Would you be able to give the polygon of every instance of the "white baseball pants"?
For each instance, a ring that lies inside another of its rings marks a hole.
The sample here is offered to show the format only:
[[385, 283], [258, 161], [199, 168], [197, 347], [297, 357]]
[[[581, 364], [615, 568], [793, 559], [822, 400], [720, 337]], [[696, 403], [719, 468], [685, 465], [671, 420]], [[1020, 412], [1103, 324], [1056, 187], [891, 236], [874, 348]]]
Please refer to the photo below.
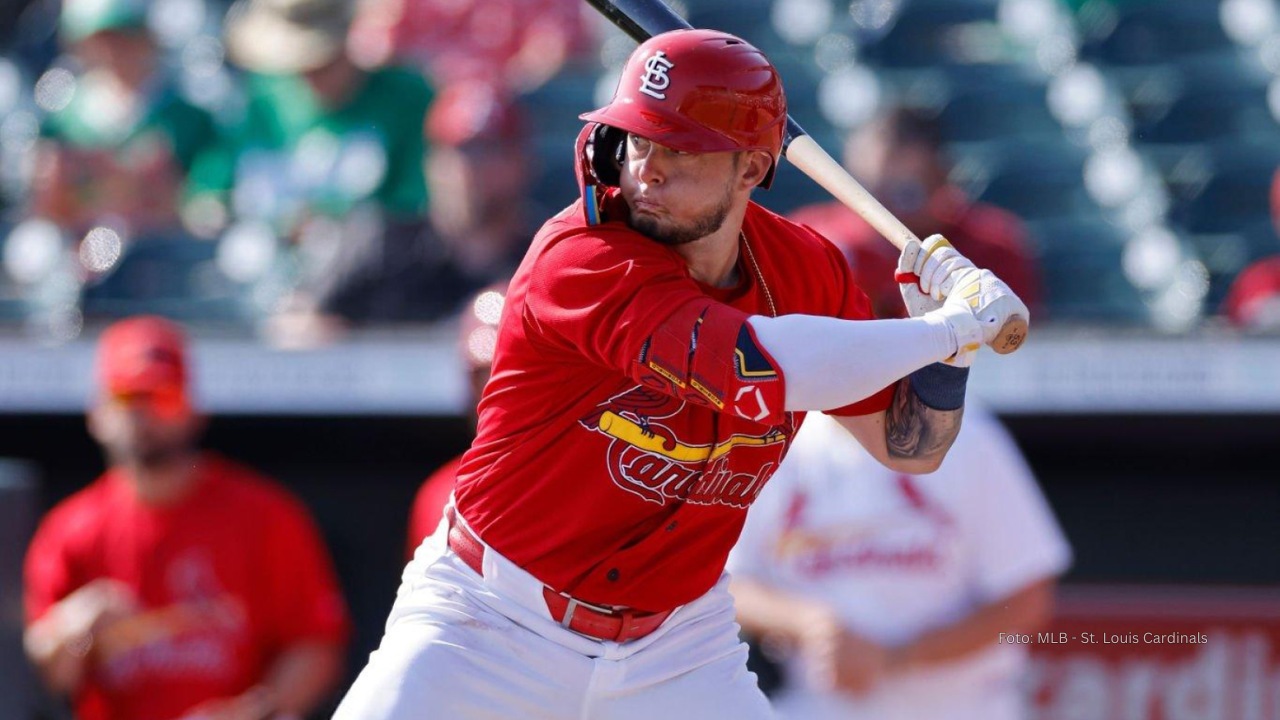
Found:
[[551, 619], [542, 596], [542, 583], [487, 547], [480, 577], [447, 547], [444, 523], [418, 550], [406, 569], [381, 643], [335, 713], [335, 720], [612, 720], [761, 720], [775, 717], [753, 674], [746, 669], [747, 646], [740, 642], [725, 578], [701, 598], [677, 610], [662, 626], [648, 636], [624, 643], [596, 640], [565, 629]]

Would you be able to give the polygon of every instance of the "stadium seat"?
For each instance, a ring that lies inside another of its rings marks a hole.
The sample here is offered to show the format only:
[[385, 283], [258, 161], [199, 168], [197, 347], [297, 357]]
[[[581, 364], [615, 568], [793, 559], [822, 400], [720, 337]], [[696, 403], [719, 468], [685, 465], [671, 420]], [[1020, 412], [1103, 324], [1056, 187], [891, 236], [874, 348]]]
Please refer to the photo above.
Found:
[[1046, 307], [1055, 322], [1084, 322], [1102, 324], [1147, 324], [1150, 314], [1139, 290], [1124, 275], [1122, 264], [1123, 249], [1128, 237], [1119, 228], [1100, 218], [1083, 219], [1069, 218], [1028, 223], [1029, 233], [1035, 241], [1043, 276]]
[[256, 315], [249, 288], [237, 285], [220, 272], [215, 262], [217, 243], [181, 238], [143, 239], [127, 247], [115, 267], [102, 277], [85, 285], [81, 295], [82, 311], [87, 319], [121, 317], [141, 313], [159, 314], [181, 321], [236, 325], [248, 325]]
[[1133, 142], [1152, 144], [1192, 144], [1224, 138], [1265, 137], [1274, 141], [1280, 138], [1280, 127], [1271, 115], [1267, 101], [1267, 91], [1271, 76], [1258, 63], [1246, 60], [1233, 52], [1188, 61], [1131, 68], [1113, 68], [1106, 70], [1124, 97], [1134, 122]]
[[1269, 218], [1272, 179], [1280, 163], [1280, 145], [1242, 142], [1226, 142], [1210, 146], [1208, 156], [1208, 177], [1202, 182], [1184, 189], [1175, 199], [1176, 203], [1170, 219], [1192, 233], [1212, 233], [1235, 232], [1255, 222]]
[[1046, 86], [1042, 78], [1019, 66], [998, 64], [994, 65], [950, 66], [928, 70], [885, 71], [882, 75], [891, 92], [906, 104], [937, 109], [947, 142], [974, 142], [1013, 139], [1062, 139], [1064, 130], [1051, 114], [1046, 101]]
[[1209, 307], [1218, 307], [1226, 295], [1237, 275], [1250, 264], [1260, 259], [1280, 253], [1280, 241], [1270, 217], [1253, 221], [1230, 232], [1188, 235], [1189, 241], [1203, 260], [1209, 273], [1209, 291], [1205, 301]]
[[1117, 15], [1114, 23], [1100, 23], [1095, 26], [1083, 28], [1086, 37], [1080, 52], [1082, 58], [1108, 65], [1143, 65], [1216, 53], [1231, 49], [1233, 45], [1223, 30], [1219, 17], [1219, 3], [1206, 0], [1179, 0], [1143, 3], [1125, 3], [1111, 4]]
[[766, 19], [770, 16], [771, 0], [687, 0], [683, 3], [688, 9], [687, 19], [693, 27], [719, 30], [737, 35], [746, 39], [767, 52], [770, 45], [782, 42], [773, 32]]
[[901, 68], [934, 67], [940, 65], [984, 62], [990, 58], [974, 56], [976, 52], [989, 53], [1000, 45], [979, 33], [965, 33], [969, 30], [989, 27], [992, 33], [998, 32], [995, 23], [999, 3], [995, 0], [916, 0], [904, 3], [884, 33], [862, 33], [859, 39], [862, 43], [861, 58], [869, 64]]

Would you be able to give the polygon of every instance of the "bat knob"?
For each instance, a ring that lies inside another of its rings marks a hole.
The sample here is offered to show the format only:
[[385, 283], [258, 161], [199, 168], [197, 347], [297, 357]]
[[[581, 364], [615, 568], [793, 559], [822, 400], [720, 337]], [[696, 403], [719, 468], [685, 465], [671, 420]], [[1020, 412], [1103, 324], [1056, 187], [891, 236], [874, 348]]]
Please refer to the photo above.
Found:
[[1007, 320], [1000, 330], [996, 337], [990, 344], [993, 350], [998, 354], [1008, 354], [1017, 350], [1023, 343], [1028, 333], [1028, 323], [1026, 319], [1018, 315], [1014, 315]]

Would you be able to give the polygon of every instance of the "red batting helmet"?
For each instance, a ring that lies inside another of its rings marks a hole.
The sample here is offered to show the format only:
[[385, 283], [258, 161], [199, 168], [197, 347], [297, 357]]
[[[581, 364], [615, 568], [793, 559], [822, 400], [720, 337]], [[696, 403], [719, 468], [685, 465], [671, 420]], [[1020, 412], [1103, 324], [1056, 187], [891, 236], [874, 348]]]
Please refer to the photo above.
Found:
[[[608, 106], [580, 116], [585, 120], [641, 136], [673, 149], [687, 152], [768, 151], [774, 162], [760, 186], [769, 187], [783, 145], [787, 114], [782, 82], [775, 68], [761, 51], [739, 38], [723, 32], [701, 29], [672, 31], [651, 37], [634, 51], [623, 70], [614, 98]], [[604, 184], [615, 185], [617, 172], [602, 166], [602, 161], [618, 159], [617, 146], [622, 137], [615, 132], [609, 149], [601, 145], [611, 139], [598, 128], [594, 135], [594, 160], [587, 158], [589, 170]]]

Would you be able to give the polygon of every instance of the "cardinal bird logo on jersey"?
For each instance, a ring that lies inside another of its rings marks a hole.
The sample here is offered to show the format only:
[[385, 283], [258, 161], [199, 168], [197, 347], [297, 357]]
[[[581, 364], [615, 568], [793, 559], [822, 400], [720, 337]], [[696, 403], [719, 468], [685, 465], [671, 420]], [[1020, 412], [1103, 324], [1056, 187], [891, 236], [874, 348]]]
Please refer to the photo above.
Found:
[[[691, 422], [686, 412], [686, 402], [645, 386], [636, 386], [608, 400], [580, 420], [581, 426], [611, 438], [606, 460], [611, 477], [619, 487], [648, 501], [663, 505], [670, 501], [683, 501], [695, 504], [732, 506], [745, 509], [752, 503], [781, 460], [793, 431], [789, 414], [787, 424], [769, 427], [763, 434], [733, 433], [712, 442], [696, 443], [682, 439], [677, 428], [711, 424]], [[703, 408], [689, 408], [701, 412], [711, 412]]]

